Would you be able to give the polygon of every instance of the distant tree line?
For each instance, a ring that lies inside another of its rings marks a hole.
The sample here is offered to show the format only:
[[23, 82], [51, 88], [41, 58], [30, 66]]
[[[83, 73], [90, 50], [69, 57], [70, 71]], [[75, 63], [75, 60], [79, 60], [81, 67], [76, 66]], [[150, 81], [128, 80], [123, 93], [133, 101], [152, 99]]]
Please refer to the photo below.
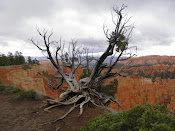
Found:
[[145, 71], [141, 70], [138, 71], [138, 73], [133, 72], [135, 71], [129, 70], [125, 71], [121, 70], [121, 72], [127, 73], [129, 76], [132, 75], [140, 76], [148, 78], [153, 78], [153, 80], [157, 77], [161, 77], [161, 79], [166, 79], [170, 78], [171, 79], [175, 79], [175, 70], [172, 72], [170, 72], [169, 70], [165, 70], [164, 72], [153, 71], [155, 72], [151, 73], [152, 72], [148, 73], [149, 72], [145, 73]]
[[33, 61], [29, 55], [27, 62], [29, 63], [27, 64], [39, 64], [39, 60], [36, 59], [36, 57]]
[[26, 63], [31, 64], [39, 64], [39, 61], [35, 58], [33, 61], [29, 55], [27, 62], [25, 62], [25, 59], [21, 52], [16, 51], [15, 54], [14, 54], [10, 52], [6, 55], [1, 53], [0, 54], [0, 66], [4, 66], [15, 65], [22, 65]]
[[10, 52], [6, 55], [1, 53], [0, 54], [0, 66], [4, 66], [15, 65], [21, 65], [25, 63], [25, 59], [21, 52], [16, 51], [15, 54], [14, 54]]

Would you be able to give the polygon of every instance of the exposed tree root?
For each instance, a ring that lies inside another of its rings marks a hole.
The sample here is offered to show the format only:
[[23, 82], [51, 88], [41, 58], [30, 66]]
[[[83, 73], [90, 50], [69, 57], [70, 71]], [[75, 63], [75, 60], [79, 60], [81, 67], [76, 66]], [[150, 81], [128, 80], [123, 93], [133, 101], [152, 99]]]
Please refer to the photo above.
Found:
[[88, 103], [90, 101], [90, 97], [87, 98], [87, 99], [80, 104], [80, 110], [79, 117], [83, 112], [83, 108], [84, 104]]
[[74, 106], [70, 108], [70, 110], [65, 114], [61, 117], [51, 122], [53, 123], [59, 121], [57, 120], [62, 120], [63, 119], [70, 113], [78, 106], [80, 105], [75, 105], [74, 103]]
[[53, 105], [48, 107], [44, 109], [44, 111], [49, 112], [51, 111], [48, 111], [52, 108], [59, 106], [59, 104], [55, 104], [57, 105]]
[[76, 92], [68, 90], [68, 91], [63, 94], [57, 99], [48, 99], [45, 101], [44, 102], [48, 107], [44, 109], [44, 111], [49, 112], [50, 112], [49, 110], [53, 108], [58, 106], [62, 106], [73, 105], [68, 111], [68, 112], [64, 114], [64, 115], [53, 121], [47, 122], [43, 124], [42, 125], [56, 122], [63, 119], [77, 107], [79, 106], [80, 110], [80, 111], [78, 116], [82, 115], [83, 111], [83, 106], [86, 104], [91, 103], [96, 106], [101, 108], [105, 108], [105, 106], [104, 106], [107, 102], [111, 102], [111, 101], [115, 102], [120, 106], [117, 100], [110, 96], [108, 96], [104, 94], [94, 91], [90, 90], [85, 90], [80, 92]]

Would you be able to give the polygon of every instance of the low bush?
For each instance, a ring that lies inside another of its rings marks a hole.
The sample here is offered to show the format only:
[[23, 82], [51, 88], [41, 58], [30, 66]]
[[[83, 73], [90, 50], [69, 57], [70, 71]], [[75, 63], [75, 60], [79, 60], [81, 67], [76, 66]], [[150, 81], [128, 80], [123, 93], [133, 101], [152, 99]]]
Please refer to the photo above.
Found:
[[[93, 86], [96, 91], [102, 93], [107, 94], [105, 95], [113, 96], [114, 97], [117, 91], [118, 84], [118, 80], [116, 79], [114, 79], [114, 80], [105, 85], [101, 85], [101, 83], [99, 84], [100, 83], [95, 83]], [[88, 71], [88, 75], [85, 68], [84, 70], [83, 68], [83, 74], [79, 77], [82, 79], [90, 76], [92, 71], [90, 70]], [[109, 104], [108, 102], [107, 106]]]
[[6, 86], [0, 83], [0, 91], [4, 91]]
[[16, 87], [10, 85], [6, 85], [0, 84], [0, 91], [5, 94], [13, 94], [19, 91], [20, 91], [20, 89]]
[[84, 70], [83, 68], [83, 73], [80, 77], [80, 79], [82, 79], [86, 77], [89, 77], [91, 75], [92, 71], [90, 70], [88, 70], [88, 75], [85, 68]]
[[22, 90], [18, 88], [10, 85], [8, 85], [4, 90], [5, 94], [14, 94]]
[[29, 64], [25, 64], [22, 66], [23, 70], [32, 69], [32, 68]]
[[38, 94], [33, 90], [26, 91], [20, 90], [20, 91], [15, 93], [14, 96], [15, 94], [15, 99], [24, 99], [33, 100], [37, 100], [41, 99], [41, 96]]
[[167, 109], [164, 105], [151, 105], [147, 104], [143, 106], [138, 105], [132, 108], [127, 111], [122, 111], [118, 113], [114, 114], [104, 114], [92, 119], [86, 123], [84, 127], [79, 130], [81, 131], [146, 131], [151, 130], [158, 131], [174, 131], [175, 129], [175, 116], [171, 116], [170, 117], [169, 112]]
[[10, 85], [6, 85], [0, 84], [0, 89], [1, 93], [6, 94], [14, 94], [14, 98], [17, 99], [23, 100], [24, 99], [33, 100], [37, 100], [41, 99], [41, 95], [37, 94], [34, 90], [25, 91], [18, 88]]
[[117, 78], [116, 80], [115, 78], [114, 80], [109, 83], [110, 84], [105, 85], [104, 84], [102, 88], [99, 84], [95, 89], [97, 92], [101, 92], [107, 95], [112, 96], [114, 97], [117, 92], [118, 82]]

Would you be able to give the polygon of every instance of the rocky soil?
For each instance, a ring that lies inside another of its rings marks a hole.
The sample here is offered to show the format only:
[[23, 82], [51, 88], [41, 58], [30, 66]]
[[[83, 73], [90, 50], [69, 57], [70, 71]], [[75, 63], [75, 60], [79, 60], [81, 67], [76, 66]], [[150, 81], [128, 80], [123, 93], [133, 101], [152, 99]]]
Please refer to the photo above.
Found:
[[104, 112], [102, 109], [90, 107], [85, 106], [83, 114], [79, 117], [78, 118], [79, 111], [79, 107], [75, 110], [64, 119], [52, 124], [47, 124], [43, 125], [43, 123], [47, 122], [52, 121], [62, 116], [65, 112], [69, 110], [70, 106], [66, 106], [58, 107], [53, 109], [48, 113], [43, 111], [44, 108], [40, 108], [44, 105], [42, 100], [37, 101], [25, 100], [15, 100], [12, 95], [0, 94], [0, 131], [52, 131], [76, 131], [85, 124], [84, 123], [84, 122], [101, 114]]

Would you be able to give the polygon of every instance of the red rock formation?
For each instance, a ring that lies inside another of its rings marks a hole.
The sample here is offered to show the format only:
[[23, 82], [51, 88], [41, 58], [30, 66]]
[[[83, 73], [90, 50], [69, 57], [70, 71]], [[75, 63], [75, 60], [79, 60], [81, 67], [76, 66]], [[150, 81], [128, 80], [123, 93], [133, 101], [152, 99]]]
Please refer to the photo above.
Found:
[[[175, 113], [175, 79], [167, 79], [156, 78], [154, 84], [152, 83], [152, 79], [148, 78], [144, 78], [140, 76], [129, 76], [131, 77], [121, 78], [117, 78], [118, 80], [118, 91], [115, 96], [118, 100], [122, 107], [119, 110], [127, 110], [136, 105], [143, 105], [147, 103], [154, 104], [163, 104], [167, 106], [169, 110]], [[42, 94], [48, 95], [49, 96], [53, 98], [57, 98], [58, 96], [58, 90], [52, 90], [48, 87], [46, 79], [40, 75], [38, 75], [38, 72], [47, 71], [52, 74], [55, 74], [56, 70], [54, 69], [52, 65], [51, 65], [46, 62], [45, 63], [38, 66], [32, 66], [32, 69], [23, 70], [21, 66], [16, 66], [0, 67], [0, 81], [7, 84], [12, 84], [26, 90], [33, 89]], [[152, 73], [153, 68], [154, 69], [158, 71], [162, 71], [167, 69], [167, 67], [170, 71], [174, 71], [175, 66], [171, 66], [171, 68], [168, 67], [170, 66], [160, 65], [155, 65], [157, 66], [143, 67], [132, 68], [136, 73], [140, 69], [144, 70], [144, 74]], [[79, 68], [76, 72], [75, 74], [77, 78], [78, 80], [83, 72], [83, 69]], [[118, 110], [117, 104], [111, 102], [110, 107], [111, 107], [117, 110]], [[63, 68], [64, 72], [69, 72], [71, 71], [67, 68]], [[113, 80], [115, 78], [111, 78], [111, 79], [107, 81], [107, 83]], [[67, 85], [65, 82], [63, 85], [65, 88]]]
[[175, 56], [161, 56], [155, 55], [151, 55], [149, 56], [137, 57], [131, 58], [127, 60], [123, 61], [121, 61], [118, 63], [124, 64], [131, 63], [128, 65], [132, 66], [137, 65], [144, 65], [148, 64], [150, 65], [154, 65], [162, 63], [166, 63], [168, 62], [172, 64], [175, 64]]
[[[127, 110], [136, 105], [143, 105], [147, 103], [154, 104], [163, 104], [167, 106], [169, 110], [175, 113], [175, 85], [175, 79], [171, 79], [168, 81], [169, 83], [165, 85], [157, 84], [146, 83], [142, 85], [142, 79], [140, 79], [133, 77], [127, 78], [118, 78], [119, 85], [118, 86], [118, 91], [115, 96], [121, 104], [123, 106], [119, 110]], [[111, 103], [110, 106], [111, 107], [117, 110], [119, 109], [118, 108], [117, 104], [113, 103]], [[164, 79], [163, 82], [165, 81]]]
[[[47, 71], [47, 68], [50, 72], [51, 68], [39, 65], [33, 65], [31, 69], [24, 70], [22, 67], [23, 66], [5, 66], [7, 67], [1, 66], [0, 69], [0, 79], [2, 83], [6, 84], [10, 84], [18, 87], [24, 90], [28, 90], [33, 89], [37, 92], [41, 94], [46, 95], [45, 86], [45, 84], [43, 79], [39, 74], [38, 76], [38, 72]], [[54, 70], [53, 68], [52, 70]]]

